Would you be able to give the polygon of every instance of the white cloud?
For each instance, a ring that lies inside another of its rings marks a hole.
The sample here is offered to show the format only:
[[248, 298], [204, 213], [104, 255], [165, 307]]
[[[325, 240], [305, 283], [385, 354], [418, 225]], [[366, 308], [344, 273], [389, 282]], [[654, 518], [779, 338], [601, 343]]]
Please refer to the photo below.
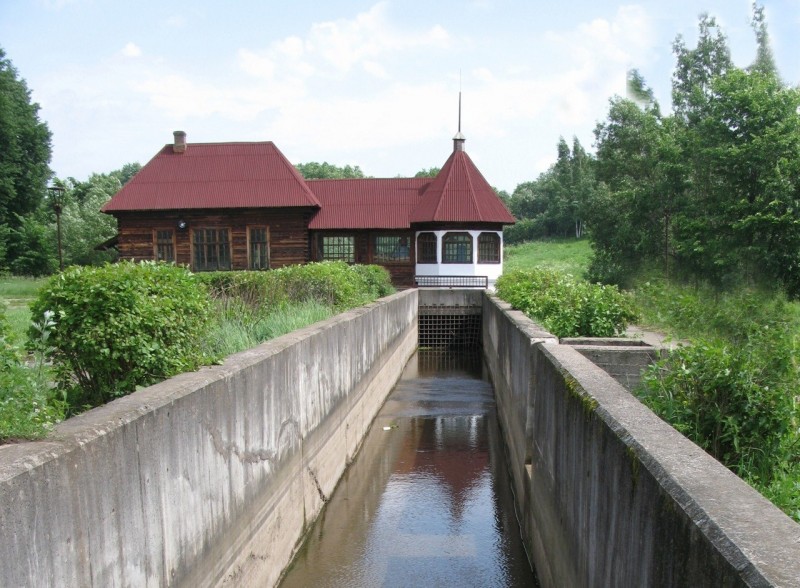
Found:
[[340, 19], [312, 25], [307, 43], [312, 52], [340, 72], [348, 72], [358, 63], [368, 60], [373, 61], [386, 53], [422, 48], [446, 48], [450, 43], [450, 35], [443, 27], [436, 25], [427, 30], [419, 32], [399, 31], [392, 27], [386, 18], [387, 2], [380, 2], [367, 11], [359, 14], [353, 19]]
[[141, 48], [132, 42], [128, 42], [122, 50], [122, 54], [127, 57], [139, 57], [143, 54]]

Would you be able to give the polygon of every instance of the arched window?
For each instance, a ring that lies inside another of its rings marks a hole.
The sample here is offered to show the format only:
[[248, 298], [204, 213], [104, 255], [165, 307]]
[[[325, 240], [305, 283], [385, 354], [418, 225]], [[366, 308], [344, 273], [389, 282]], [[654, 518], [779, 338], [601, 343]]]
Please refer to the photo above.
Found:
[[466, 232], [449, 232], [444, 235], [442, 242], [442, 263], [472, 263], [473, 259], [472, 250], [472, 236]]
[[419, 234], [417, 241], [417, 263], [424, 264], [433, 264], [437, 263], [437, 257], [436, 253], [437, 245], [437, 239], [435, 234], [431, 232], [424, 232]]
[[500, 263], [500, 238], [497, 233], [489, 232], [482, 232], [478, 238], [478, 263]]

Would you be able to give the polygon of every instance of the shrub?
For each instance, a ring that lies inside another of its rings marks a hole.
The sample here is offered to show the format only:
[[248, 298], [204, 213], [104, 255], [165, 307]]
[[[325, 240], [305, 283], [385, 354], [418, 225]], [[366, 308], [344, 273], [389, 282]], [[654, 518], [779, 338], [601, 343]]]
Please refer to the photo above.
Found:
[[276, 308], [286, 303], [300, 303], [310, 301], [339, 310], [356, 307], [393, 292], [389, 274], [385, 269], [379, 266], [351, 266], [343, 262], [323, 262], [289, 266], [264, 272], [217, 272], [198, 274], [200, 280], [207, 284], [213, 297], [220, 299], [234, 299], [252, 308]]
[[790, 363], [773, 354], [782, 354], [781, 342], [767, 329], [761, 329], [744, 342], [735, 346], [721, 339], [694, 341], [691, 346], [680, 347], [645, 373], [639, 396], [648, 406], [682, 433], [741, 476], [768, 483], [772, 480], [774, 467], [779, 463], [788, 437], [793, 432], [794, 412], [793, 390]]
[[391, 277], [387, 269], [378, 265], [355, 265], [350, 267], [363, 281], [369, 292], [369, 296], [371, 299], [384, 297], [395, 292], [395, 288], [391, 285]]
[[53, 357], [58, 387], [69, 394], [70, 406], [97, 405], [175, 374], [196, 369], [208, 359], [202, 352], [210, 315], [210, 302], [206, 290], [187, 269], [168, 264], [152, 262], [124, 262], [100, 267], [73, 267], [54, 277], [41, 289], [32, 309], [33, 317], [41, 317], [47, 311], [53, 311], [56, 324], [51, 341], [54, 350]]
[[590, 336], [597, 337], [607, 337], [623, 333], [629, 322], [636, 318], [630, 299], [615, 287], [592, 284], [552, 270], [537, 269], [525, 271], [519, 270], [503, 275], [497, 280], [496, 287], [498, 296], [524, 312], [558, 337]]

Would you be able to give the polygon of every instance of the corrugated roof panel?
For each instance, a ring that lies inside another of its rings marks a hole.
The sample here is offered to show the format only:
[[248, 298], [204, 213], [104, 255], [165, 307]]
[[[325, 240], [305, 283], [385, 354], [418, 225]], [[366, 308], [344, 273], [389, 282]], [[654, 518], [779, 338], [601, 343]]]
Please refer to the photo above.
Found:
[[206, 208], [274, 207], [319, 207], [319, 202], [299, 174], [272, 142], [251, 143], [189, 144], [184, 153], [174, 153], [171, 144], [166, 145], [154, 158], [103, 207], [104, 212], [139, 210], [154, 210]]
[[422, 193], [431, 182], [430, 178], [407, 178], [332, 180], [311, 180], [307, 182], [321, 203], [321, 208], [310, 222], [309, 229], [398, 229], [410, 227], [409, 218], [411, 212], [418, 204]]
[[487, 222], [512, 224], [516, 221], [464, 151], [454, 151], [421, 200], [419, 206], [412, 211], [411, 223], [426, 222]]

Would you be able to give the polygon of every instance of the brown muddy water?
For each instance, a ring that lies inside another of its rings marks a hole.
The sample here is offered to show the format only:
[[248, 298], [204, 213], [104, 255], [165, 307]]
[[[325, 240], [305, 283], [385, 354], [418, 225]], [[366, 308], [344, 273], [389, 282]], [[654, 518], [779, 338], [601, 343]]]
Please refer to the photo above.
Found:
[[455, 586], [533, 586], [536, 580], [523, 547], [515, 514], [501, 436], [497, 423], [493, 390], [485, 375], [479, 352], [455, 355], [421, 350], [410, 360], [400, 381], [379, 413], [353, 464], [349, 467], [308, 536], [280, 586], [284, 588], [294, 587]]

